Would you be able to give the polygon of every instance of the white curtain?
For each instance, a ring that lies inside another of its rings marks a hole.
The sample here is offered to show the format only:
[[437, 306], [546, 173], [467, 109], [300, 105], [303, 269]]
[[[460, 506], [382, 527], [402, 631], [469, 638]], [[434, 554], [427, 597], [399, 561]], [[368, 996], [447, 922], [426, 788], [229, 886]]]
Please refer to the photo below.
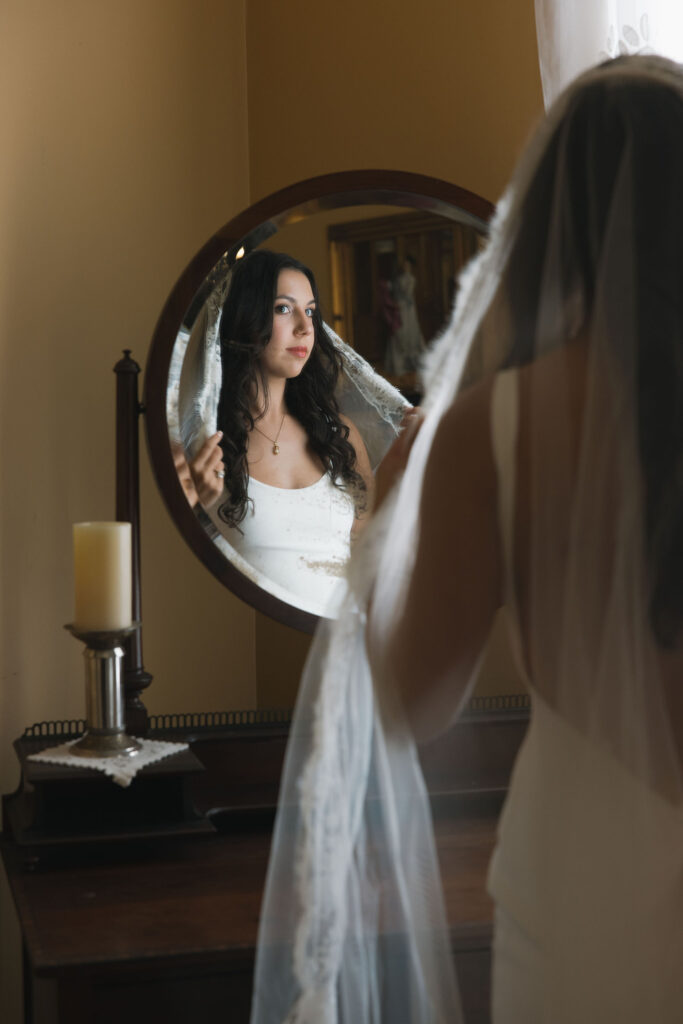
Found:
[[535, 0], [536, 20], [541, 74], [545, 106], [549, 106], [558, 94], [581, 72], [609, 58], [629, 54], [659, 54], [683, 63], [683, 0]]

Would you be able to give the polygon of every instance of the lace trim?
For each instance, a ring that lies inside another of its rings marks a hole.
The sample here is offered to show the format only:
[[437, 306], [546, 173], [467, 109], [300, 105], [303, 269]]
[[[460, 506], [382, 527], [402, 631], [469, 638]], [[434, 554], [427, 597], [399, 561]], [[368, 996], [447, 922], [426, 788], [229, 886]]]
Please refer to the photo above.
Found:
[[77, 740], [70, 741], [29, 756], [28, 760], [72, 767], [93, 769], [109, 776], [113, 782], [126, 789], [141, 769], [188, 748], [187, 743], [146, 740], [140, 740], [141, 750], [133, 756], [123, 755], [106, 759], [86, 758], [70, 753], [70, 749]]
[[391, 425], [396, 434], [409, 403], [388, 381], [375, 371], [369, 363], [347, 344], [325, 323], [324, 327], [327, 333], [342, 356], [344, 375], [339, 391], [338, 399], [343, 412], [345, 399], [350, 384], [354, 386], [362, 397], [375, 411], [381, 421]]
[[386, 516], [383, 512], [371, 521], [358, 543], [351, 562], [347, 591], [337, 621], [319, 627], [316, 643], [324, 647], [315, 661], [324, 680], [313, 709], [311, 749], [300, 776], [298, 790], [301, 823], [299, 843], [295, 856], [294, 877], [300, 911], [293, 942], [293, 971], [301, 991], [284, 1024], [336, 1024], [338, 1018], [336, 987], [342, 962], [347, 925], [346, 890], [362, 815], [369, 775], [374, 721], [374, 692], [365, 653], [366, 602], [375, 576]]

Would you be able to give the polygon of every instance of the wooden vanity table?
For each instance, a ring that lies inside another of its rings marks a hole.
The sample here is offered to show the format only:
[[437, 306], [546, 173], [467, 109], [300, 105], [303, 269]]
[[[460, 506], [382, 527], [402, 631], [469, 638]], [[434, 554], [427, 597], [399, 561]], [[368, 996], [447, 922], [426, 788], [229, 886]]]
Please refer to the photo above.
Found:
[[[170, 739], [185, 734], [206, 771], [192, 776], [193, 797], [197, 811], [207, 812], [215, 833], [161, 838], [69, 842], [44, 845], [33, 866], [27, 865], [26, 847], [7, 833], [3, 841], [3, 859], [19, 917], [24, 947], [25, 1021], [29, 1024], [107, 1024], [124, 1020], [129, 1024], [205, 1022], [215, 1020], [248, 1021], [257, 926], [280, 769], [286, 741], [286, 726], [260, 723], [257, 714], [250, 723], [196, 728], [186, 725], [162, 733]], [[526, 726], [525, 710], [472, 713], [423, 754], [423, 762], [432, 800], [454, 951], [468, 1024], [486, 1024], [488, 1011], [492, 910], [485, 889], [486, 872], [495, 837], [495, 825], [513, 760]]]

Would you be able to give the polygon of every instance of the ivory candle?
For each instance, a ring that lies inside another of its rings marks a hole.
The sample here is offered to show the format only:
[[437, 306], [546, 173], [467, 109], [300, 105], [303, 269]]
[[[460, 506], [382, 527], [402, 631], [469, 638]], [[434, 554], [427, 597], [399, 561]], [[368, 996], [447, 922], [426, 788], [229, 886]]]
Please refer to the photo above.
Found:
[[115, 630], [130, 626], [132, 617], [131, 524], [122, 522], [87, 522], [73, 525], [75, 601], [74, 626], [83, 631]]

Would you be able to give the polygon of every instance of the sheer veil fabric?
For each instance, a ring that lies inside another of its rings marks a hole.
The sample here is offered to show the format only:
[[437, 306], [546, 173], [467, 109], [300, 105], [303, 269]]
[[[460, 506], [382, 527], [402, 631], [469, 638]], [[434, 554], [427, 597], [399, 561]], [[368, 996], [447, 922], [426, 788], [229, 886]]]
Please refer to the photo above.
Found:
[[[401, 483], [366, 531], [351, 562], [347, 596], [339, 619], [318, 630], [302, 681], [284, 771], [260, 926], [252, 1024], [376, 1024], [380, 1022], [453, 1022], [461, 1019], [427, 796], [415, 748], [390, 685], [374, 686], [364, 645], [369, 595], [375, 646], [389, 636], [410, 584], [424, 472], [442, 417], [462, 391], [511, 366], [525, 380], [517, 461], [524, 470], [525, 521], [517, 524], [518, 549], [507, 583], [508, 602], [533, 696], [574, 736], [585, 757], [570, 770], [589, 784], [597, 762], [624, 780], [615, 828], [607, 828], [593, 863], [546, 865], [536, 907], [553, 961], [537, 974], [549, 1021], [599, 1019], [562, 1014], [564, 994], [582, 988], [579, 951], [599, 922], [590, 900], [610, 874], [611, 902], [599, 912], [610, 924], [598, 932], [611, 948], [597, 948], [590, 978], [621, 979], [616, 1021], [680, 1020], [683, 893], [683, 842], [661, 843], [661, 820], [681, 839], [681, 756], [675, 735], [683, 717], [677, 686], [683, 674], [676, 644], [683, 605], [676, 583], [683, 575], [683, 548], [676, 530], [683, 516], [683, 78], [680, 67], [657, 57], [620, 58], [585, 74], [560, 96], [529, 145], [495, 216], [488, 247], [464, 273], [450, 325], [425, 362], [426, 418]], [[565, 829], [605, 819], [605, 808], [591, 806], [589, 787], [573, 798]], [[526, 838], [531, 864], [551, 838], [552, 823], [534, 822]], [[541, 883], [529, 874], [529, 893]]]
[[[202, 445], [217, 429], [217, 416], [223, 373], [219, 332], [223, 307], [230, 288], [231, 274], [229, 269], [220, 274], [190, 331], [181, 332], [175, 346], [169, 374], [167, 412], [172, 441], [180, 442], [185, 453], [192, 459]], [[324, 329], [340, 355], [342, 368], [337, 387], [336, 396], [341, 412], [351, 418], [363, 438], [373, 469], [377, 465], [396, 436], [408, 403], [399, 392], [373, 369], [371, 365], [341, 339], [328, 325], [324, 324]]]
[[659, 54], [676, 61], [683, 61], [683, 6], [668, 0], [534, 0], [541, 76], [546, 109], [554, 101], [562, 90], [579, 74], [601, 62], [618, 56]]

